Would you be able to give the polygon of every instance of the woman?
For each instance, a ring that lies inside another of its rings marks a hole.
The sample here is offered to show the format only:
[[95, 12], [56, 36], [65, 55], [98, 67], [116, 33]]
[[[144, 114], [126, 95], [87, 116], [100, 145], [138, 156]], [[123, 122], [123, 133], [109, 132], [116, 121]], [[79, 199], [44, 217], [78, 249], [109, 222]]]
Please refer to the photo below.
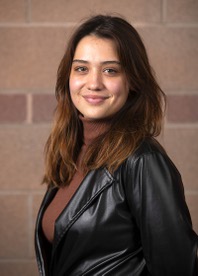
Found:
[[99, 15], [87, 20], [77, 29], [71, 38], [58, 70], [56, 90], [57, 104], [54, 125], [46, 145], [46, 168], [44, 182], [49, 185], [40, 209], [37, 220], [35, 237], [36, 253], [40, 275], [67, 276], [90, 275], [121, 275], [190, 276], [197, 275], [197, 237], [192, 228], [190, 216], [185, 201], [183, 187], [179, 172], [154, 137], [160, 134], [165, 96], [156, 81], [149, 63], [145, 48], [136, 30], [123, 18]]

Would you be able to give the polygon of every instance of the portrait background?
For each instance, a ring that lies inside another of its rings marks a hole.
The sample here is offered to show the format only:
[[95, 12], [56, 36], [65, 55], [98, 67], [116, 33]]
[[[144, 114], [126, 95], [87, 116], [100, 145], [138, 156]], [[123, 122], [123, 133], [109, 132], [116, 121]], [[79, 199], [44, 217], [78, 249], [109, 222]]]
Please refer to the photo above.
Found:
[[97, 13], [117, 13], [124, 16], [138, 31], [143, 39], [149, 55], [150, 61], [155, 71], [160, 84], [168, 97], [167, 113], [163, 132], [159, 139], [180, 171], [183, 179], [186, 198], [192, 218], [194, 230], [198, 233], [198, 69], [198, 1], [192, 0], [100, 0], [96, 1], [90, 0], [81, 1], [77, 0], [0, 0], [0, 145], [0, 270], [1, 276], [13, 276], [23, 275], [34, 276], [38, 275], [34, 252], [34, 228], [36, 215], [46, 187], [40, 185], [43, 171], [43, 149], [50, 130], [52, 117], [55, 104], [54, 91], [57, 68], [64, 51], [67, 40], [72, 31], [79, 24], [81, 19]]

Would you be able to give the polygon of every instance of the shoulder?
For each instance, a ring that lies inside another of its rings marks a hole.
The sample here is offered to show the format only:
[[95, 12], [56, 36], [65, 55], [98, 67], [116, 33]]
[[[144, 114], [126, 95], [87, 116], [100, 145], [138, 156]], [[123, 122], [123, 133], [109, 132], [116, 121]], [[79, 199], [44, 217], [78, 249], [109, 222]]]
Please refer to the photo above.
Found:
[[137, 148], [136, 150], [129, 158], [133, 157], [133, 158], [137, 159], [144, 156], [154, 154], [161, 154], [165, 156], [167, 156], [165, 149], [162, 146], [156, 139], [152, 138], [145, 138], [140, 144]]
[[152, 138], [145, 138], [140, 144], [136, 151], [129, 156], [126, 161], [124, 165], [124, 169], [126, 173], [127, 171], [131, 174], [133, 173], [137, 174], [137, 170], [142, 172], [146, 172], [147, 170], [147, 173], [152, 171], [158, 173], [156, 172], [160, 172], [162, 175], [162, 172], [166, 172], [167, 176], [169, 174], [174, 174], [178, 176], [180, 176], [180, 174], [178, 170], [173, 162], [168, 155], [163, 147], [156, 139]]
[[121, 172], [122, 178], [122, 183], [126, 192], [127, 203], [131, 206], [131, 210], [134, 210], [135, 214], [139, 216], [143, 206], [148, 204], [159, 204], [161, 207], [165, 201], [170, 202], [172, 199], [172, 202], [182, 202], [184, 198], [184, 191], [181, 176], [179, 172], [176, 167], [163, 148], [156, 140], [152, 139], [145, 139], [140, 145], [136, 151], [128, 157], [125, 163], [122, 168]]
[[148, 158], [146, 157], [150, 158], [150, 156], [155, 155], [160, 155], [164, 157], [164, 158], [168, 158], [168, 156], [164, 148], [163, 147], [156, 139], [152, 138], [146, 138], [142, 141], [141, 141], [139, 145], [135, 151], [127, 158], [126, 163], [130, 163], [132, 164], [140, 160], [141, 159]]

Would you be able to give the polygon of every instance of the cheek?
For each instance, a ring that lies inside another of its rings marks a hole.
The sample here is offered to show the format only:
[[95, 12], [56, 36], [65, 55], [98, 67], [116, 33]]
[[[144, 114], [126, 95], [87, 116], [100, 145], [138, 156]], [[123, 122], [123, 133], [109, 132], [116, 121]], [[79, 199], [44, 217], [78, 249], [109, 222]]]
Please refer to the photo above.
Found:
[[126, 82], [121, 81], [119, 82], [113, 82], [109, 87], [110, 90], [115, 98], [118, 98], [123, 100], [123, 102], [126, 98], [127, 99], [129, 91], [129, 90], [128, 86]]
[[77, 85], [76, 81], [72, 78], [70, 78], [69, 83], [69, 87], [71, 99], [74, 105], [76, 106], [77, 100], [76, 93], [78, 85]]
[[71, 77], [69, 81], [69, 86], [71, 94], [72, 94], [78, 91], [78, 88], [79, 90], [82, 85], [82, 82], [77, 78]]
[[70, 93], [71, 99], [75, 107], [77, 108], [79, 104], [79, 97], [77, 93], [73, 90], [71, 91], [70, 89]]
[[76, 94], [76, 93], [73, 92], [72, 94], [70, 91], [71, 99], [71, 100], [74, 106], [78, 111], [80, 106], [79, 98]]

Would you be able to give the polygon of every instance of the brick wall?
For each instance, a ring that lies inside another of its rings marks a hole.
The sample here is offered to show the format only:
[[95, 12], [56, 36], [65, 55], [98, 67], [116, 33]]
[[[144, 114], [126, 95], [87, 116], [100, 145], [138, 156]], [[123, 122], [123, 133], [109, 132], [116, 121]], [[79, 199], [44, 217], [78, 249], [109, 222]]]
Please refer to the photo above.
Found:
[[168, 107], [164, 133], [161, 139], [169, 154], [181, 172], [184, 180], [186, 197], [193, 221], [194, 228], [198, 233], [198, 182], [197, 178], [198, 164], [198, 25], [198, 1], [192, 0], [111, 0], [107, 1], [77, 0], [70, 1], [58, 0], [0, 0], [0, 142], [0, 240], [0, 270], [2, 276], [23, 275], [38, 275], [34, 257], [33, 234], [36, 214], [45, 189], [40, 186], [43, 169], [43, 148], [50, 129], [50, 123], [55, 103], [53, 95], [57, 68], [68, 36], [75, 25], [81, 18], [93, 13], [104, 12], [118, 12], [131, 21], [141, 34], [148, 50], [151, 62], [157, 74], [160, 84], [168, 96]]

